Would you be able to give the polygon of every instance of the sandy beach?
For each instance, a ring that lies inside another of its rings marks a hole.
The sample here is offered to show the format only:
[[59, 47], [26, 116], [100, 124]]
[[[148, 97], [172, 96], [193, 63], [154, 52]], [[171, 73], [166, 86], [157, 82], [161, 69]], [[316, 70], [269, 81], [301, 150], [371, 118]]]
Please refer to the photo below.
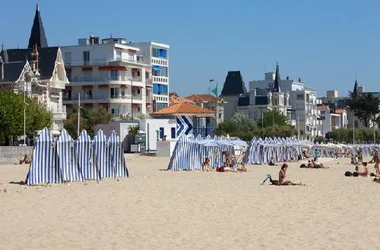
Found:
[[[334, 160], [326, 162], [330, 169], [299, 169], [299, 163], [291, 163], [288, 171], [289, 178], [295, 181], [301, 181], [308, 186], [280, 187], [260, 184], [268, 172], [277, 178], [279, 166], [248, 166], [248, 173], [184, 172], [159, 171], [166, 168], [169, 159], [127, 155], [127, 162], [131, 178], [118, 181], [113, 179], [102, 181], [98, 184], [94, 182], [33, 187], [9, 183], [24, 180], [29, 166], [14, 165], [0, 166], [0, 249], [7, 249], [376, 249], [380, 244], [380, 223], [375, 219], [380, 206], [380, 185], [372, 182], [370, 177], [344, 177], [345, 170], [353, 170], [353, 166], [348, 164], [349, 159]], [[373, 164], [369, 169], [373, 173]]]

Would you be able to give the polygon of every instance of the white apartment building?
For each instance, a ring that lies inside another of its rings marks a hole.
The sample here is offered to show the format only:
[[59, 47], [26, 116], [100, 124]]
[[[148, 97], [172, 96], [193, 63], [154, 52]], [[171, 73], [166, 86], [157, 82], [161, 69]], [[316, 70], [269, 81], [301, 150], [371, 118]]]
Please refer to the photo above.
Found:
[[341, 128], [347, 128], [348, 121], [347, 117], [347, 113], [346, 110], [342, 109], [338, 109], [332, 110], [329, 106], [325, 105], [321, 104], [323, 105], [318, 105], [317, 110], [318, 108], [318, 115], [319, 117], [317, 127], [318, 125], [318, 136], [322, 136], [325, 137], [326, 133], [332, 132], [333, 130]]
[[151, 66], [152, 83], [153, 87], [152, 93], [153, 99], [153, 111], [159, 110], [169, 105], [169, 55], [168, 51], [169, 49], [169, 45], [160, 43], [152, 42], [134, 42], [130, 44], [135, 47], [139, 48], [139, 53], [142, 57], [142, 61], [147, 64]]
[[[287, 109], [291, 122], [291, 124], [295, 125], [302, 138], [313, 138], [319, 134], [317, 126], [317, 120], [318, 116], [317, 109], [317, 101], [316, 90], [311, 88], [306, 87], [304, 82], [300, 79], [296, 81], [286, 77], [286, 79], [279, 79], [278, 87], [282, 90], [278, 92], [289, 95], [289, 103], [285, 103], [289, 106]], [[265, 80], [255, 80], [249, 82], [249, 92], [255, 92], [259, 89], [272, 91], [275, 88], [276, 72], [265, 73]]]
[[122, 38], [109, 38], [100, 40], [99, 37], [90, 36], [89, 38], [82, 39], [78, 39], [78, 45], [72, 46], [66, 46], [61, 48], [63, 53], [67, 75], [70, 82], [66, 87], [66, 92], [64, 98], [64, 103], [67, 107], [68, 112], [78, 109], [79, 98], [82, 107], [89, 109], [100, 107], [106, 108], [115, 118], [122, 117], [140, 118], [149, 113], [153, 112], [153, 108], [154, 102], [152, 96], [153, 92], [152, 75], [152, 66], [146, 52], [142, 53], [141, 49]]

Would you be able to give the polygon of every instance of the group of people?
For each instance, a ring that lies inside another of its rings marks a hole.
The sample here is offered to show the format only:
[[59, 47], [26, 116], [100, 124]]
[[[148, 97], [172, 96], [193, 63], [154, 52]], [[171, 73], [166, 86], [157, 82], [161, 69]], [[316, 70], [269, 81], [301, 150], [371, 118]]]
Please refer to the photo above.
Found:
[[[357, 165], [355, 167], [355, 171], [353, 172], [346, 171], [345, 176], [351, 176], [358, 177], [356, 176], [369, 177], [367, 176], [376, 177], [372, 180], [375, 182], [380, 183], [380, 168], [379, 170], [380, 164], [380, 159], [379, 152], [375, 150], [372, 154], [372, 158], [369, 162], [365, 162], [363, 161], [363, 157], [361, 153], [361, 151], [359, 151], [358, 155], [353, 155], [351, 158], [351, 164]], [[368, 164], [374, 164], [375, 173], [370, 173], [368, 168]], [[363, 165], [363, 171], [360, 170], [359, 164]]]
[[312, 158], [314, 159], [308, 160], [307, 166], [306, 164], [302, 164], [301, 163], [300, 168], [324, 168], [326, 167], [322, 164], [324, 163], [319, 162], [317, 157]]
[[[238, 167], [238, 163], [234, 155], [227, 151], [223, 151], [222, 153], [224, 160], [224, 166], [217, 167], [215, 168], [216, 172], [246, 172], [246, 169], [244, 165], [243, 164], [241, 168]], [[202, 170], [205, 172], [211, 171], [212, 169], [210, 165], [210, 159], [206, 157], [202, 165]]]

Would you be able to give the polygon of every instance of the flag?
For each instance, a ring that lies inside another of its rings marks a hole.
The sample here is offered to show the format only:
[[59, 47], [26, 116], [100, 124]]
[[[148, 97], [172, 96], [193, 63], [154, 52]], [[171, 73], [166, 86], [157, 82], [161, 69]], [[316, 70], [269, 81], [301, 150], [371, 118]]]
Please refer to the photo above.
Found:
[[218, 96], [218, 86], [216, 85], [214, 89], [213, 88], [212, 93], [216, 96]]

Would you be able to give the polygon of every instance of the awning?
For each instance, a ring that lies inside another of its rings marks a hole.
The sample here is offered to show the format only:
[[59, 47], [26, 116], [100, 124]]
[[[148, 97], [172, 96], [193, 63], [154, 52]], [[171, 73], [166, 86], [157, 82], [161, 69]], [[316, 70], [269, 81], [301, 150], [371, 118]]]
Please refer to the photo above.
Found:
[[152, 69], [156, 71], [160, 71], [163, 69], [159, 66], [154, 65], [153, 64]]

